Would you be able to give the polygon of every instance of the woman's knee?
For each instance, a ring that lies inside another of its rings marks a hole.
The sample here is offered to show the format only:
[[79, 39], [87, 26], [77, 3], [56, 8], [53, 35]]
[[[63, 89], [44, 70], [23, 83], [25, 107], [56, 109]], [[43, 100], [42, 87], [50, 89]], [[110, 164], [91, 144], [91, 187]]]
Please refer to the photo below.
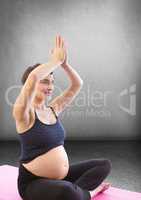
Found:
[[112, 164], [111, 160], [107, 159], [105, 159], [104, 158], [103, 163], [104, 168], [106, 171], [108, 175], [110, 173], [112, 168]]

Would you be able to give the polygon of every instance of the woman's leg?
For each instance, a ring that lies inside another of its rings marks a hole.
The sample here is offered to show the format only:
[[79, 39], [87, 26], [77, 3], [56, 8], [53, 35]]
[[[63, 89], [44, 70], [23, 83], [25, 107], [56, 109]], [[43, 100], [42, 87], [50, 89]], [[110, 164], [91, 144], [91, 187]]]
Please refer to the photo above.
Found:
[[88, 190], [93, 190], [101, 184], [106, 177], [107, 177], [111, 170], [112, 164], [111, 166], [111, 161], [107, 159], [90, 159], [88, 160], [80, 161], [76, 163], [71, 164], [69, 168], [69, 171], [67, 175], [63, 180], [67, 180], [71, 182], [76, 184], [82, 188]]
[[60, 200], [58, 199], [63, 200], [90, 200], [91, 196], [90, 197], [90, 192], [78, 186], [77, 185], [65, 180], [53, 179], [37, 176], [33, 174], [29, 171], [21, 164], [20, 163], [19, 170], [18, 180], [17, 184], [19, 193], [23, 200]]
[[90, 200], [91, 198], [90, 193], [86, 190], [84, 190], [75, 184], [72, 183], [68, 181], [55, 179], [41, 178], [39, 179], [33, 180], [33, 181], [29, 183], [25, 191], [24, 199], [22, 200]]
[[[29, 179], [31, 175], [28, 171], [24, 169], [24, 173], [28, 173], [28, 185], [26, 182], [26, 187], [23, 200], [38, 200], [43, 199], [60, 200], [90, 200], [91, 198], [90, 192], [87, 190], [92, 190], [97, 187], [100, 183], [100, 181], [102, 182], [103, 177], [101, 177], [101, 173], [105, 175], [109, 173], [111, 165], [111, 163], [105, 159], [90, 159], [92, 160], [87, 160], [72, 164], [70, 167], [68, 174], [63, 180], [59, 180], [44, 178], [33, 179], [33, 174], [31, 182]], [[23, 174], [22, 177], [23, 175], [25, 176], [27, 174]], [[104, 174], [103, 172], [104, 169]]]

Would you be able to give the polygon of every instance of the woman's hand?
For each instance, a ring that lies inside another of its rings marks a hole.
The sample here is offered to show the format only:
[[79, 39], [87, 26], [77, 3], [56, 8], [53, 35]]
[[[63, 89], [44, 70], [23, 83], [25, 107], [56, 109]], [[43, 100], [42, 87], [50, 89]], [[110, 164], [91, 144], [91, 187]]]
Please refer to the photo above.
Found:
[[57, 35], [55, 39], [55, 46], [50, 52], [50, 57], [49, 59], [54, 62], [58, 62], [57, 63], [59, 62], [60, 64], [64, 63], [65, 57], [65, 51], [64, 42], [63, 38], [59, 35]]
[[63, 67], [65, 67], [68, 63], [67, 51], [65, 47], [65, 58], [62, 64], [60, 65]]

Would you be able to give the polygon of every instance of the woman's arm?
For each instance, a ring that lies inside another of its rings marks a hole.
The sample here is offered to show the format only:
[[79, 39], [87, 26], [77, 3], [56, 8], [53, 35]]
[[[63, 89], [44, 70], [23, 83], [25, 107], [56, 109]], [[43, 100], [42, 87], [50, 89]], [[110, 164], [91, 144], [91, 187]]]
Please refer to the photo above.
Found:
[[56, 37], [56, 45], [53, 53], [52, 54], [49, 62], [45, 64], [42, 64], [36, 68], [32, 71], [30, 73], [15, 102], [13, 108], [13, 113], [12, 113], [14, 118], [19, 121], [27, 120], [27, 117], [31, 107], [32, 100], [34, 99], [36, 90], [37, 82], [42, 79], [46, 76], [48, 76], [48, 74], [57, 68], [60, 63], [62, 63], [65, 57], [65, 53], [63, 47], [63, 39], [62, 41], [61, 37]]
[[39, 66], [40, 70], [35, 72], [39, 74], [37, 76], [34, 71], [34, 70], [30, 73], [27, 79], [20, 92], [20, 93], [16, 99], [15, 104], [14, 102], [12, 114], [15, 119], [19, 121], [21, 121], [27, 119], [28, 114], [31, 107], [31, 104], [35, 96], [36, 87], [39, 80], [40, 79], [43, 77], [43, 73], [47, 75], [50, 71], [57, 67], [57, 64], [49, 63], [45, 63], [47, 64], [41, 64], [43, 65]]
[[74, 87], [78, 85], [78, 86], [83, 84], [83, 81], [79, 75], [76, 71], [77, 70], [75, 70], [70, 66], [72, 65], [67, 64], [63, 64], [65, 65], [61, 64], [62, 67], [65, 71], [68, 77], [71, 82], [72, 88], [74, 85]]
[[79, 92], [83, 84], [83, 81], [79, 75], [69, 64], [65, 63], [66, 64], [61, 64], [62, 67], [65, 71], [70, 81], [70, 86], [65, 90], [64, 91], [62, 94], [53, 99], [49, 105], [53, 107], [56, 113], [56, 115], [59, 115], [66, 107], [67, 106], [72, 102]]

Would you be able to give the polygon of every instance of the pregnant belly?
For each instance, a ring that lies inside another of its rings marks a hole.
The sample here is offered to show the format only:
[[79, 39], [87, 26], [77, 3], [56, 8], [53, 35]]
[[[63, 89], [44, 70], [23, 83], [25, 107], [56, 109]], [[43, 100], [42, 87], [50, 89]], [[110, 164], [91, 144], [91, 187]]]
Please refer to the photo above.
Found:
[[66, 151], [65, 152], [64, 146], [60, 145], [37, 157], [31, 161], [27, 163], [23, 163], [22, 165], [29, 171], [35, 175], [43, 177], [45, 177], [53, 179], [62, 179], [67, 175], [69, 168], [69, 162]]

